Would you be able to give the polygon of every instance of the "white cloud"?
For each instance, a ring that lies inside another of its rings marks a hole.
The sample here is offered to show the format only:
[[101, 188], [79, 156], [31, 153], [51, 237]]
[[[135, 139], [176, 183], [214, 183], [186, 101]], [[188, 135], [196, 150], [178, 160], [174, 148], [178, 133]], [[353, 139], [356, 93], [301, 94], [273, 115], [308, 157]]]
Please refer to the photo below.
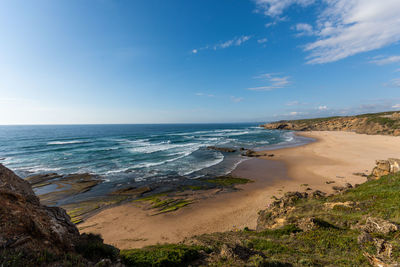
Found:
[[233, 38], [233, 39], [222, 42], [211, 46], [209, 45], [197, 49], [193, 49], [192, 52], [193, 54], [197, 54], [199, 51], [204, 50], [216, 50], [228, 48], [234, 46], [240, 46], [252, 38], [252, 36], [248, 35], [244, 35], [242, 36]]
[[297, 36], [309, 36], [314, 34], [313, 28], [312, 25], [305, 23], [300, 23], [296, 24], [295, 28], [298, 32]]
[[292, 112], [291, 112], [287, 115], [294, 116], [304, 114], [301, 112], [294, 111]]
[[213, 94], [207, 94], [199, 92], [200, 93], [197, 93], [194, 95], [199, 96], [214, 97], [216, 96]]
[[[307, 63], [314, 64], [319, 64], [333, 62], [357, 54], [378, 49], [400, 41], [400, 0], [395, 0], [321, 0], [322, 4], [322, 10], [316, 21], [316, 27], [313, 34], [317, 36], [317, 40], [306, 45], [304, 49], [310, 53], [307, 59]], [[307, 6], [315, 2], [313, 0], [254, 0], [258, 11], [262, 11], [265, 15], [274, 18], [281, 16], [286, 9], [293, 5]]]
[[400, 78], [395, 78], [397, 79], [392, 79], [390, 82], [385, 84], [385, 86], [390, 87], [400, 87]]
[[271, 27], [275, 25], [276, 25], [276, 21], [268, 23], [265, 24], [266, 29], [267, 28]]
[[318, 107], [318, 110], [326, 110], [329, 108], [325, 105], [322, 105]]
[[245, 99], [241, 97], [239, 97], [231, 96], [231, 100], [236, 103], [241, 102]]
[[300, 102], [298, 101], [292, 101], [288, 102], [284, 105], [289, 106], [295, 106], [300, 104]]
[[248, 88], [248, 90], [257, 91], [270, 91], [276, 89], [283, 88], [287, 87], [290, 83], [289, 79], [291, 78], [288, 76], [283, 76], [281, 77], [276, 74], [272, 73], [266, 73], [268, 74], [263, 74], [256, 77], [257, 79], [261, 79], [265, 80], [269, 82], [269, 85], [257, 87]]
[[315, 2], [313, 1], [315, 0], [254, 0], [257, 6], [257, 10], [263, 12], [263, 14], [273, 17], [278, 17], [282, 14], [284, 10], [290, 6], [290, 5], [295, 4], [302, 6], [307, 6]]
[[391, 107], [393, 108], [400, 108], [400, 104], [396, 104]]
[[267, 38], [261, 38], [263, 39], [259, 39], [256, 41], [260, 44], [266, 43], [268, 40]]
[[347, 0], [324, 0], [328, 7], [320, 15], [317, 22], [319, 27], [317, 34], [320, 39], [305, 46], [305, 50], [310, 52], [308, 59], [308, 63], [316, 64], [332, 62], [360, 53], [378, 49], [396, 42], [400, 40], [400, 21], [399, 17], [400, 11], [400, 1], [396, 0], [387, 0], [383, 1], [371, 0], [355, 0], [351, 1]]
[[400, 62], [400, 56], [391, 56], [387, 57], [380, 57], [370, 61], [370, 63], [373, 63], [379, 65], [384, 65], [393, 63]]

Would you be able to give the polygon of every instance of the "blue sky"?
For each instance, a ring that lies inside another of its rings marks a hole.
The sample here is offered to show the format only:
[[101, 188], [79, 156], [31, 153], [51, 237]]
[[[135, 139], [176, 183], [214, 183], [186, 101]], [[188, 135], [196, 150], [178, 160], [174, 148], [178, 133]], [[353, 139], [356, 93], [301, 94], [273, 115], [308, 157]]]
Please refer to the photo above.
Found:
[[352, 114], [400, 109], [400, 0], [280, 0], [138, 0], [132, 1], [90, 0], [39, 0], [35, 1], [3, 0], [0, 6], [0, 124], [112, 123], [258, 122], [282, 119]]

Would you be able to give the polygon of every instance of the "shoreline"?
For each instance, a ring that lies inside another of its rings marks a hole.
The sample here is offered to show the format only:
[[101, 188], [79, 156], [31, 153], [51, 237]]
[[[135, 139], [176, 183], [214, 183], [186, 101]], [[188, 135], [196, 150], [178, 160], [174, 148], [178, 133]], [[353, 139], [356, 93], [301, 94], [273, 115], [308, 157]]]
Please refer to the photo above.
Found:
[[265, 209], [272, 201], [273, 196], [279, 197], [289, 191], [304, 191], [309, 187], [313, 190], [319, 190], [329, 193], [333, 192], [332, 186], [339, 186], [349, 183], [353, 185], [365, 182], [366, 178], [352, 174], [357, 172], [366, 173], [370, 172], [377, 159], [386, 159], [390, 157], [399, 157], [400, 145], [400, 137], [361, 135], [349, 132], [301, 132], [301, 136], [315, 138], [316, 142], [294, 147], [275, 150], [268, 150], [268, 153], [274, 153], [275, 157], [263, 157], [247, 160], [238, 165], [231, 174], [254, 180], [254, 183], [236, 186], [242, 190], [222, 194], [218, 191], [212, 190], [205, 192], [200, 200], [188, 206], [174, 212], [153, 216], [141, 208], [135, 203], [128, 203], [104, 210], [87, 219], [84, 223], [78, 225], [82, 232], [91, 232], [101, 234], [106, 242], [123, 249], [141, 247], [158, 243], [171, 243], [180, 242], [192, 236], [207, 233], [230, 231], [247, 227], [255, 229], [259, 210]]

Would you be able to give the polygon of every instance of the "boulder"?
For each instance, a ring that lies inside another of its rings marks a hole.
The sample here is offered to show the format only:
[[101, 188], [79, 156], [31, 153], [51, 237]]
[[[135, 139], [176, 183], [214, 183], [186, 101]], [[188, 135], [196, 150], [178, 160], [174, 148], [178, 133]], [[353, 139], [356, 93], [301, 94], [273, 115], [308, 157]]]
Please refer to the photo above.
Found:
[[[319, 199], [324, 198], [326, 195], [326, 193], [319, 190], [315, 190], [312, 194], [312, 198]], [[308, 191], [308, 188], [307, 189]]]
[[363, 230], [368, 233], [375, 233], [388, 234], [394, 232], [399, 231], [400, 229], [399, 225], [396, 224], [379, 218], [368, 217], [366, 221], [366, 223], [363, 227]]
[[378, 179], [383, 176], [396, 173], [400, 171], [400, 159], [391, 158], [387, 160], [377, 160], [376, 162], [376, 166], [372, 171], [370, 180], [371, 179]]
[[286, 216], [293, 210], [293, 206], [296, 202], [300, 200], [308, 197], [308, 193], [304, 192], [287, 192], [283, 197], [277, 200], [270, 204], [268, 208], [259, 212], [259, 216], [257, 220], [257, 231], [261, 231], [266, 229], [277, 228], [284, 225], [286, 221]]

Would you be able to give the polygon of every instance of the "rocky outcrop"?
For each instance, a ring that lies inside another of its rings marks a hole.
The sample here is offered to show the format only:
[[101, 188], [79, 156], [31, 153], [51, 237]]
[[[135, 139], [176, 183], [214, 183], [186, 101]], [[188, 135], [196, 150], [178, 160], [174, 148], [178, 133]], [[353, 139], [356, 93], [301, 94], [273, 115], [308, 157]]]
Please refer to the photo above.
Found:
[[369, 114], [356, 116], [323, 118], [317, 119], [310, 119], [275, 122], [263, 125], [261, 126], [267, 129], [285, 130], [304, 131], [350, 131], [363, 134], [379, 134], [400, 136], [400, 113], [386, 112], [387, 113]]
[[[69, 216], [64, 209], [57, 207], [48, 207], [41, 204], [38, 197], [34, 193], [29, 183], [19, 177], [10, 170], [0, 164], [0, 266], [116, 266], [123, 267], [118, 258], [119, 250], [112, 246], [103, 243], [103, 239], [99, 235], [89, 234], [80, 235], [78, 229], [71, 221]], [[33, 177], [31, 183], [40, 183], [48, 179], [56, 178], [57, 174], [51, 174], [46, 177]]]
[[377, 160], [376, 162], [376, 166], [373, 170], [371, 174], [370, 179], [378, 179], [383, 176], [385, 175], [392, 174], [396, 173], [400, 171], [400, 159], [397, 159], [391, 158], [387, 160]]
[[[28, 177], [26, 179], [31, 185], [34, 190], [42, 189], [40, 190], [45, 193], [39, 194], [40, 200], [42, 204], [49, 205], [57, 205], [58, 201], [69, 197], [75, 195], [79, 194], [84, 193], [90, 190], [94, 187], [103, 181], [97, 177], [98, 176], [87, 173], [70, 174], [66, 175], [60, 175], [56, 173], [50, 173], [48, 174], [41, 174]], [[46, 188], [51, 186], [57, 186], [57, 191], [46, 192]]]
[[392, 222], [378, 218], [368, 217], [365, 224], [362, 228], [363, 231], [367, 233], [374, 233], [387, 234], [399, 231], [400, 230], [400, 226]]
[[208, 150], [212, 150], [228, 153], [233, 153], [237, 151], [237, 150], [233, 148], [221, 147], [212, 146], [208, 146], [207, 148]]
[[257, 222], [257, 231], [261, 231], [267, 229], [271, 229], [278, 228], [282, 226], [287, 223], [287, 217], [293, 210], [293, 205], [297, 202], [302, 199], [308, 198], [309, 194], [305, 192], [287, 192], [283, 197], [271, 203], [269, 207], [265, 210], [259, 211], [259, 216]]
[[67, 251], [72, 251], [74, 248], [74, 244], [79, 236], [79, 232], [73, 223], [71, 223], [70, 218], [64, 210], [60, 208], [43, 206], [33, 192], [29, 183], [20, 178], [11, 171], [0, 164], [0, 248], [27, 249], [32, 251], [45, 249], [57, 253]]

